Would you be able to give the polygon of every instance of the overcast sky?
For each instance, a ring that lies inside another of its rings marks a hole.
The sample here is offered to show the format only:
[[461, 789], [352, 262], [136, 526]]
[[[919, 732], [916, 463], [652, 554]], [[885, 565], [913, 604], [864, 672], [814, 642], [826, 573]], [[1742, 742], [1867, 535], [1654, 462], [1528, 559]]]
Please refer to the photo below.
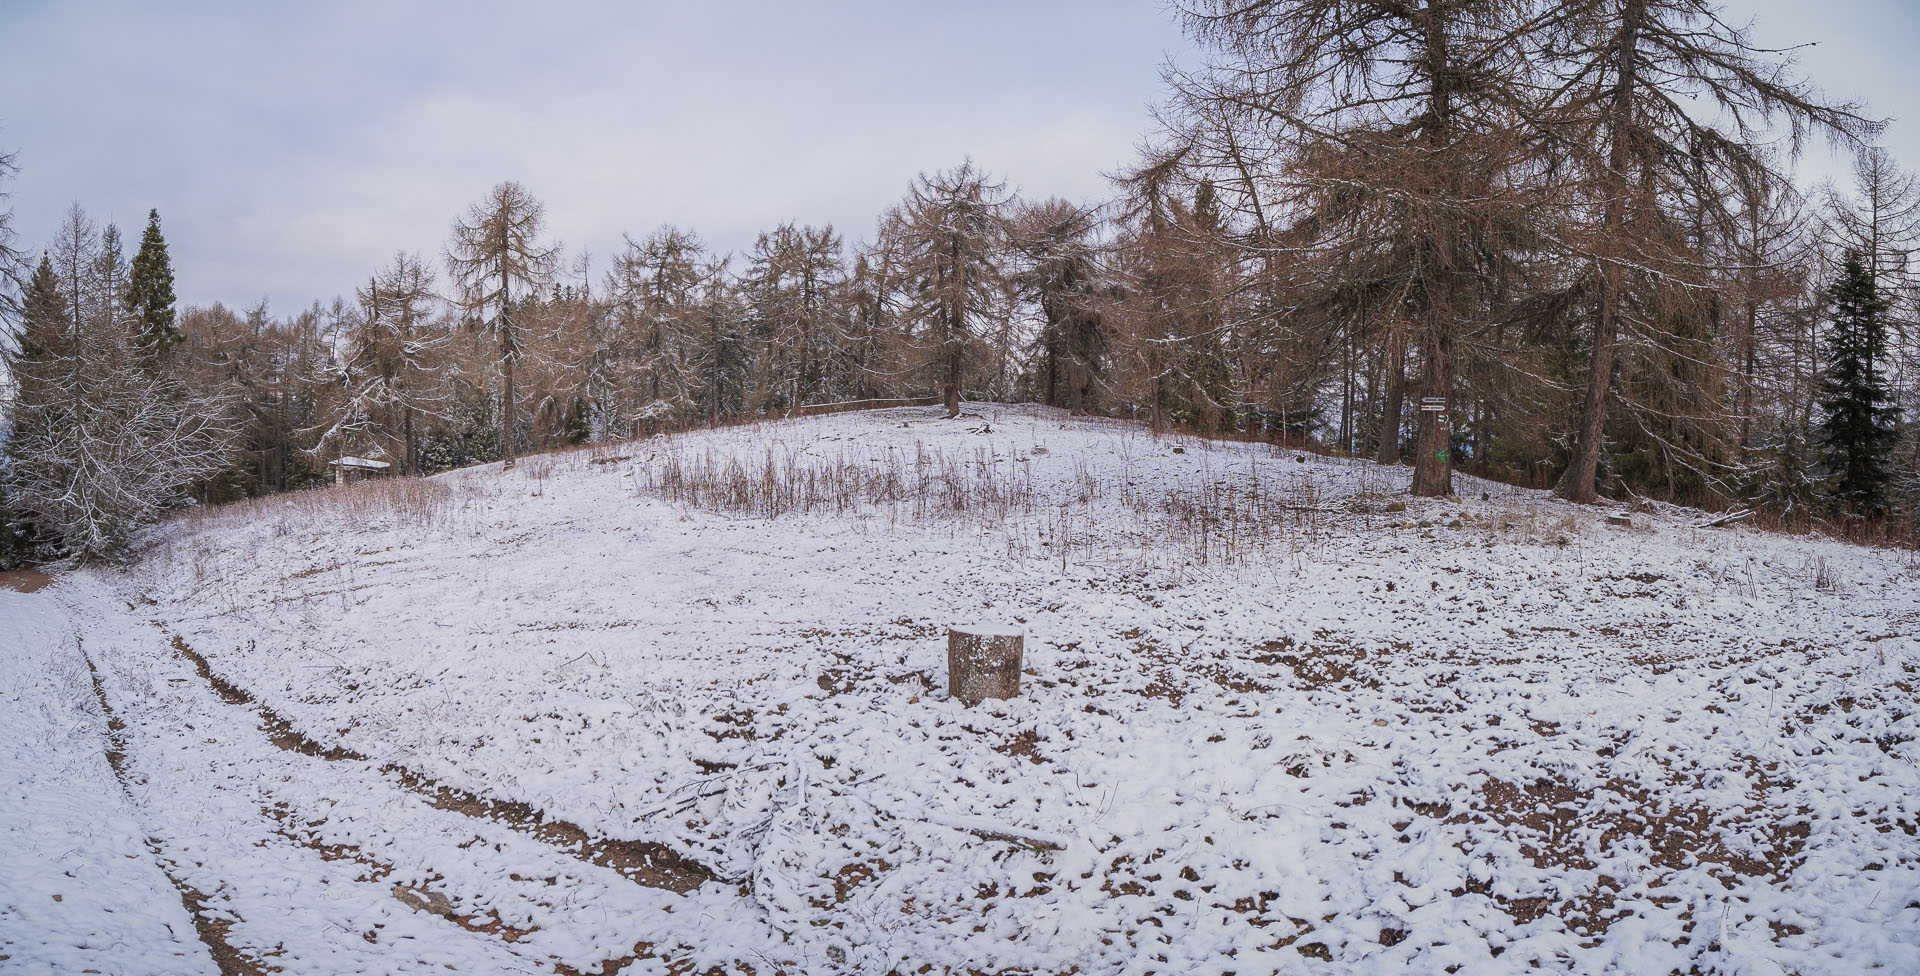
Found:
[[[18, 151], [15, 222], [28, 248], [44, 245], [72, 201], [136, 237], [149, 207], [160, 209], [184, 304], [249, 304], [264, 296], [282, 313], [347, 292], [400, 248], [438, 256], [453, 219], [497, 181], [518, 179], [548, 204], [551, 233], [603, 266], [625, 231], [638, 237], [665, 222], [692, 229], [723, 251], [749, 247], [756, 232], [785, 220], [836, 225], [850, 242], [869, 234], [876, 213], [903, 194], [915, 173], [952, 166], [968, 155], [1027, 195], [1098, 199], [1148, 128], [1164, 59], [1192, 56], [1159, 0], [867, 0], [544, 3], [108, 3], [0, 0], [0, 147]], [[1804, 69], [1834, 98], [1865, 100], [1876, 115], [1897, 117], [1884, 140], [1908, 167], [1920, 167], [1920, 5], [1908, 0], [1728, 0], [1729, 20], [1754, 20], [1757, 39], [1775, 45], [1817, 43], [1798, 55]], [[1836, 170], [1818, 149], [1808, 167]]]

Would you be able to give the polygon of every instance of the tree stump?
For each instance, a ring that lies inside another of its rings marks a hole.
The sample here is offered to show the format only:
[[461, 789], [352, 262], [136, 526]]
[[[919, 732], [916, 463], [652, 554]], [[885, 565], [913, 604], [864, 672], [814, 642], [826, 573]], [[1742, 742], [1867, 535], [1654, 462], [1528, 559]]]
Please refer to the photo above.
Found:
[[989, 627], [950, 628], [948, 655], [949, 696], [970, 707], [989, 697], [1007, 699], [1018, 696], [1023, 662], [1024, 638], [1021, 631]]

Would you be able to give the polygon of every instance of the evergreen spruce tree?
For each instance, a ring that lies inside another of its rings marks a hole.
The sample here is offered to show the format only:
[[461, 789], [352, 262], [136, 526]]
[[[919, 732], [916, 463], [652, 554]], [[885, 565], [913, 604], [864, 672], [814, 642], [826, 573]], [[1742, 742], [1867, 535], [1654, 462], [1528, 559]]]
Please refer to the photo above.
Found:
[[161, 232], [157, 210], [150, 210], [148, 224], [131, 267], [125, 300], [127, 310], [135, 317], [135, 348], [149, 366], [181, 338], [176, 324], [174, 278], [165, 240]]
[[20, 503], [20, 471], [14, 457], [19, 447], [44, 439], [49, 427], [65, 422], [61, 403], [52, 384], [57, 359], [64, 348], [67, 302], [50, 261], [44, 255], [27, 283], [21, 300], [19, 326], [10, 348], [0, 345], [0, 358], [15, 387], [2, 419], [6, 436], [0, 439], [0, 570], [36, 557], [41, 534], [38, 522]]
[[1831, 497], [1838, 506], [1867, 515], [1883, 510], [1890, 474], [1889, 461], [1896, 438], [1897, 413], [1877, 366], [1886, 361], [1886, 301], [1880, 295], [1873, 275], [1855, 252], [1848, 252], [1840, 276], [1827, 292], [1832, 306], [1832, 325], [1827, 338], [1826, 373], [1822, 389], [1822, 461], [1829, 473]]
[[36, 422], [62, 422], [59, 416], [43, 417], [30, 411], [32, 406], [56, 400], [49, 388], [52, 383], [50, 362], [64, 353], [68, 340], [67, 331], [68, 301], [50, 259], [43, 256], [26, 287], [21, 307], [20, 327], [14, 338], [13, 348], [5, 353], [7, 371], [16, 387], [6, 419], [14, 437], [31, 432], [30, 426]]

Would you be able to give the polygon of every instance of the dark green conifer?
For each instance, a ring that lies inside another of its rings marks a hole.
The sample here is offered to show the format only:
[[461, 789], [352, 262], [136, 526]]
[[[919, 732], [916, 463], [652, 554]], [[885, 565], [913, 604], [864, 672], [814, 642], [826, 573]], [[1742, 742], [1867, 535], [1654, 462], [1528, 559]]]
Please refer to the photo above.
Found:
[[1821, 459], [1828, 472], [1831, 496], [1838, 506], [1864, 515], [1883, 511], [1890, 474], [1889, 461], [1896, 439], [1897, 408], [1891, 405], [1888, 389], [1877, 368], [1886, 358], [1886, 301], [1879, 293], [1873, 274], [1854, 253], [1849, 252], [1837, 281], [1827, 290], [1832, 309], [1832, 323], [1827, 338], [1826, 373], [1822, 388]]
[[135, 317], [135, 347], [145, 359], [151, 362], [164, 355], [181, 337], [176, 324], [174, 277], [157, 210], [150, 210], [149, 221], [132, 264], [125, 298], [128, 311]]

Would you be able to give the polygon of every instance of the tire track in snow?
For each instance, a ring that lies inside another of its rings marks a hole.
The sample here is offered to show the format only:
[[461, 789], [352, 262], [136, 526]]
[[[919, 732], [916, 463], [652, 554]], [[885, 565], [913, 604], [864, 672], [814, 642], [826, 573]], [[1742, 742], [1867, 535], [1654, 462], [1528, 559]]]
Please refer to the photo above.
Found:
[[[223, 976], [251, 976], [280, 971], [234, 948], [225, 938], [233, 923], [210, 914], [208, 896], [180, 879], [169, 866], [153, 840], [149, 837], [147, 844], [157, 866], [179, 893], [183, 905], [193, 923], [198, 938], [206, 948]], [[109, 704], [98, 670], [81, 644], [80, 653], [88, 669], [96, 699], [108, 724], [105, 756], [123, 792], [135, 808], [139, 807], [127, 785], [126, 754], [121, 738], [125, 725]]]
[[[161, 851], [162, 839], [155, 836], [148, 841], [169, 880], [176, 886], [201, 938], [223, 976], [258, 976], [289, 971], [287, 966], [325, 973], [343, 971], [345, 963], [339, 959], [308, 960], [282, 943], [267, 952], [246, 944], [249, 922], [254, 927], [282, 925], [282, 932], [312, 924], [299, 916], [306, 911], [323, 918], [339, 917], [339, 904], [324, 904], [344, 893], [341, 886], [334, 886], [323, 876], [319, 889], [301, 886], [313, 875], [294, 870], [285, 857], [271, 865], [285, 888], [316, 895], [311, 901], [303, 900], [295, 911], [254, 911], [262, 886], [254, 879], [235, 877], [248, 872], [234, 870], [243, 866], [235, 857], [222, 857], [213, 865], [204, 854], [196, 859], [192, 850]], [[127, 741], [129, 724], [121, 715], [139, 711], [139, 703], [130, 704], [123, 699], [119, 714], [112, 708], [99, 669], [88, 655], [86, 661], [95, 684], [95, 693], [108, 719], [112, 745], [107, 757], [133, 805], [150, 819], [161, 816], [131, 788], [134, 783], [145, 785], [150, 773], [133, 760], [137, 744]], [[352, 859], [380, 879], [395, 867], [364, 856], [351, 856], [343, 849], [330, 849], [280, 828], [269, 832], [287, 840], [326, 863]], [[418, 912], [416, 901], [429, 904], [428, 912], [473, 932], [485, 931], [462, 919], [432, 911], [421, 884], [394, 884], [391, 891], [397, 903]], [[461, 966], [423, 958], [385, 958], [389, 972], [412, 971], [409, 962], [423, 971], [470, 967], [490, 957], [462, 953]], [[476, 971], [524, 973], [536, 972], [536, 963], [513, 954], [504, 958], [492, 957], [488, 969]], [[217, 883], [208, 884], [209, 878], [190, 880], [183, 876], [184, 862], [192, 859], [203, 872], [217, 872]], [[378, 943], [380, 931], [396, 920], [389, 914], [386, 922], [373, 921], [360, 937], [369, 947]], [[394, 949], [411, 942], [421, 942], [421, 926], [415, 924], [396, 934]], [[228, 837], [253, 826], [232, 818], [223, 818], [218, 830]], [[269, 847], [263, 839], [248, 846], [257, 850]], [[259, 868], [258, 859], [249, 859], [244, 868]], [[168, 800], [178, 800], [178, 794], [169, 791]], [[185, 730], [200, 731], [188, 721]], [[271, 816], [273, 811], [262, 807], [260, 813]], [[372, 918], [362, 912], [353, 917]], [[510, 960], [511, 968], [500, 966]], [[300, 967], [302, 961], [314, 966]]]
[[[118, 771], [144, 788], [151, 779], [168, 794], [160, 804], [134, 799], [151, 819], [200, 800], [200, 824], [180, 825], [168, 854], [194, 878], [170, 874], [192, 913], [230, 952], [215, 949], [223, 973], [255, 974], [299, 969], [332, 973], [349, 969], [341, 955], [378, 959], [386, 971], [420, 968], [484, 972], [588, 972], [675, 950], [663, 923], [678, 907], [712, 915], [712, 891], [702, 905], [629, 877], [490, 818], [470, 817], [400, 783], [385, 769], [281, 736], [278, 742], [263, 742], [259, 731], [279, 732], [269, 711], [257, 724], [234, 721], [235, 689], [207, 681], [204, 691], [180, 684], [191, 657], [169, 654], [139, 638], [130, 619], [125, 634], [107, 634], [119, 661], [106, 661], [107, 681], [94, 671], [103, 707], [110, 688], [122, 705], [118, 727], [137, 726], [114, 743]], [[340, 930], [319, 943], [289, 946], [308, 912]], [[479, 937], [494, 949], [478, 954], [422, 932], [421, 927], [464, 930], [454, 941]], [[325, 874], [289, 861], [294, 850], [333, 869]], [[232, 756], [207, 756], [205, 746], [239, 747]], [[273, 904], [291, 891], [299, 896], [288, 906]], [[165, 845], [163, 824], [151, 842]]]
[[[437, 782], [430, 777], [392, 762], [376, 766], [436, 808], [498, 823], [588, 863], [614, 870], [635, 883], [683, 894], [716, 877], [708, 867], [661, 844], [594, 837], [576, 824], [552, 817], [524, 802], [492, 799]], [[280, 749], [335, 762], [376, 763], [371, 757], [337, 746], [323, 746], [304, 735], [255, 696], [212, 671], [205, 657], [192, 649], [178, 634], [171, 634], [170, 644], [222, 700], [233, 706], [250, 707], [260, 715], [261, 727], [269, 741]]]

